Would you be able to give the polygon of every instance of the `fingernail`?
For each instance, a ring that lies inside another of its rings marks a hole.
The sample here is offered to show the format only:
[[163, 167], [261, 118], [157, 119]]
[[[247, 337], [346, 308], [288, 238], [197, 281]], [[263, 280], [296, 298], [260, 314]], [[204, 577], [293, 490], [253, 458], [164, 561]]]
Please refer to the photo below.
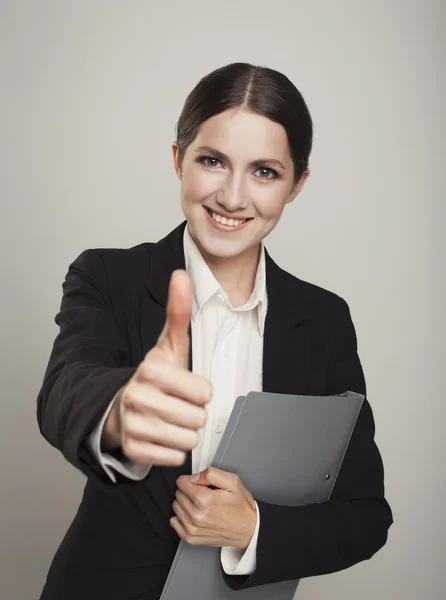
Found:
[[189, 476], [189, 481], [194, 482], [195, 482], [199, 481], [200, 477], [200, 473], [196, 473]]

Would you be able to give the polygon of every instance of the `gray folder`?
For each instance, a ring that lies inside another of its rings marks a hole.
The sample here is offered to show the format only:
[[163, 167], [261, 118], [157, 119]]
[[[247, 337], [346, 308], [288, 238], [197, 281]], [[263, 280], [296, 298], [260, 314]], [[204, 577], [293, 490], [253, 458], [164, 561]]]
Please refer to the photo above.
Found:
[[[365, 396], [350, 391], [340, 395], [324, 396], [291, 395], [261, 392], [251, 392], [237, 398], [212, 464], [219, 469], [238, 474], [244, 484], [255, 498], [270, 503], [293, 506], [324, 502], [329, 499], [339, 471]], [[181, 540], [162, 593], [161, 600], [223, 600], [236, 598], [262, 600], [292, 600], [300, 579], [264, 585], [238, 591], [231, 590], [223, 579], [221, 561], [221, 548], [209, 546], [192, 546]]]

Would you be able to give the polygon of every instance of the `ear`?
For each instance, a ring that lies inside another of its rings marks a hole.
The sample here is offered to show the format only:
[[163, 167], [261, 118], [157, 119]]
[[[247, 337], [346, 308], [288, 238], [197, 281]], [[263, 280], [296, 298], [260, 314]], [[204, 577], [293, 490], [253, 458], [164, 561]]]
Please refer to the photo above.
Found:
[[301, 191], [304, 185], [310, 174], [310, 170], [308, 167], [302, 174], [299, 180], [293, 187], [286, 202], [287, 204], [292, 202], [298, 195]]
[[177, 142], [173, 142], [172, 145], [172, 150], [174, 165], [175, 170], [178, 177], [181, 181], [181, 168], [179, 158], [179, 151]]

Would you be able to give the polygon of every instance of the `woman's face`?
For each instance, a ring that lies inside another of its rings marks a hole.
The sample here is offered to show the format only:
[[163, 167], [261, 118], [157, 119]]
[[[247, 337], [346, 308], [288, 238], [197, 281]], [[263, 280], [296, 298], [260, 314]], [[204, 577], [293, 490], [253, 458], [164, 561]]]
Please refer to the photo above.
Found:
[[[302, 176], [298, 184], [294, 185], [294, 167], [289, 151], [287, 135], [283, 126], [263, 116], [239, 108], [226, 111], [210, 118], [201, 125], [196, 137], [187, 149], [180, 166], [176, 142], [173, 146], [174, 164], [181, 183], [181, 204], [194, 239], [205, 252], [215, 257], [228, 258], [240, 255], [255, 247], [272, 231], [278, 222], [285, 206], [297, 196], [309, 174], [309, 169]], [[233, 221], [216, 222], [212, 213]], [[236, 223], [245, 219], [244, 223]]]

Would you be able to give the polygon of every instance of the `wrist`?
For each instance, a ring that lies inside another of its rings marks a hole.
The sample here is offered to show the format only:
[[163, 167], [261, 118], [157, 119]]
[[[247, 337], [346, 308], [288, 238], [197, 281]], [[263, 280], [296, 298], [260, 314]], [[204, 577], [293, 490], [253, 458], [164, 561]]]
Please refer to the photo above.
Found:
[[116, 398], [104, 424], [101, 437], [101, 450], [106, 451], [116, 450], [121, 446], [120, 423], [120, 405], [122, 390], [121, 391]]
[[257, 522], [257, 513], [256, 508], [254, 503], [254, 507], [251, 507], [250, 518], [247, 519], [247, 525], [243, 539], [240, 547], [244, 550], [246, 550], [250, 544], [254, 534], [256, 528]]

